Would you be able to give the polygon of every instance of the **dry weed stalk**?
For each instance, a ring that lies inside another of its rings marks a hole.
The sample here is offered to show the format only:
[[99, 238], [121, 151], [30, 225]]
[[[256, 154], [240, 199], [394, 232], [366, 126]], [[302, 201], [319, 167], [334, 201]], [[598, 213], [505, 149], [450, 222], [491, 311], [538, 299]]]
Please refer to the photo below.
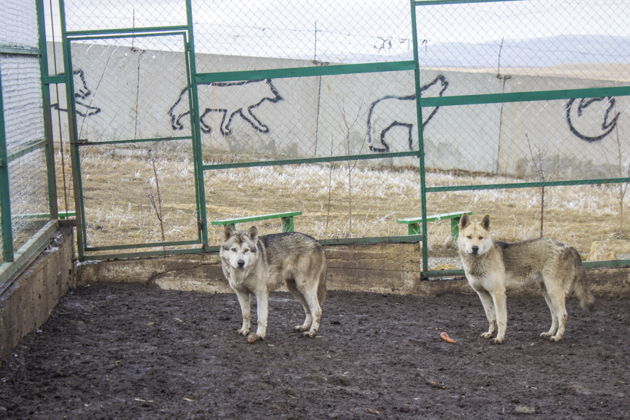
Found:
[[[528, 134], [525, 134], [530, 154], [532, 161], [532, 163], [540, 181], [545, 183], [545, 175], [543, 157], [543, 153], [539, 151], [535, 156], [533, 152]], [[540, 215], [540, 237], [544, 237], [544, 218], [545, 196], [545, 186], [543, 185], [541, 186]]]
[[161, 233], [161, 237], [163, 244], [165, 241], [165, 234], [163, 218], [162, 205], [162, 201], [159, 184], [159, 179], [154, 155], [151, 158], [152, 167], [154, 175], [156, 187], [157, 202], [156, 204], [156, 199], [152, 192], [148, 193], [147, 195], [157, 218], [159, 222]]

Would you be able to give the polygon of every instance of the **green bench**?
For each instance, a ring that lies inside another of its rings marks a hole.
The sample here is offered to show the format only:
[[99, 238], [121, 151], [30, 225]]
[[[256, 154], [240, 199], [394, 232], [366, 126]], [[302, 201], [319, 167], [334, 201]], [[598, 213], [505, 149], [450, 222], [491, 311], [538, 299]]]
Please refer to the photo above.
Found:
[[[460, 211], [448, 213], [438, 214], [429, 216], [426, 218], [427, 222], [451, 219], [451, 234], [453, 239], [457, 239], [459, 232], [458, 226], [460, 219], [464, 214], [470, 215], [474, 214], [470, 211]], [[423, 217], [411, 217], [409, 218], [397, 219], [398, 224], [408, 224], [408, 235], [416, 235], [421, 234]]]
[[237, 223], [244, 223], [279, 218], [282, 220], [282, 232], [294, 232], [294, 217], [303, 214], [299, 211], [293, 211], [291, 212], [273, 213], [269, 214], [250, 216], [236, 218], [216, 220], [211, 222], [212, 225], [232, 226], [233, 229]]

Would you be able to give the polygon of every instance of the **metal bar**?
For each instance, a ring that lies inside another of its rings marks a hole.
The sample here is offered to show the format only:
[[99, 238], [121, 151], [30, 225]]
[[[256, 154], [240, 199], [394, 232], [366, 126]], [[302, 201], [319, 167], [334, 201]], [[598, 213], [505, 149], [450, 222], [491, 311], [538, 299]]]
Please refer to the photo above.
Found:
[[36, 4], [38, 27], [38, 40], [40, 53], [40, 69], [42, 100], [42, 109], [44, 128], [44, 141], [47, 172], [47, 187], [49, 210], [51, 216], [54, 220], [58, 218], [57, 188], [56, 183], [56, 175], [54, 153], [54, 139], [52, 121], [52, 113], [50, 91], [49, 87], [44, 81], [49, 75], [49, 69], [46, 39], [46, 31], [45, 10], [43, 0], [37, 0]]
[[46, 146], [46, 140], [41, 139], [39, 140], [35, 140], [30, 142], [25, 146], [21, 149], [8, 155], [6, 161], [10, 162], [31, 152]]
[[2, 78], [0, 72], [0, 164], [0, 208], [1, 214], [0, 223], [2, 231], [3, 246], [2, 253], [4, 262], [14, 262], [12, 223], [10, 194], [9, 171], [7, 157], [6, 134], [4, 116]]
[[363, 244], [395, 243], [416, 243], [422, 240], [421, 239], [422, 235], [407, 235], [403, 236], [375, 237], [349, 238], [329, 239], [320, 240], [319, 242], [324, 245], [340, 245]]
[[92, 260], [127, 259], [136, 258], [142, 258], [159, 257], [169, 255], [195, 254], [207, 252], [213, 252], [218, 253], [219, 247], [209, 247], [206, 249], [202, 248], [180, 249], [161, 251], [150, 251], [131, 253], [125, 253], [107, 254], [84, 256], [79, 261]]
[[522, 188], [527, 188], [547, 186], [561, 186], [584, 185], [594, 185], [616, 183], [625, 183], [630, 182], [630, 177], [624, 177], [620, 178], [594, 179], [570, 180], [546, 181], [499, 184], [473, 185], [447, 186], [427, 187], [427, 192], [465, 191], [476, 190], [505, 189]]
[[302, 164], [358, 160], [364, 160], [397, 157], [419, 156], [417, 151], [413, 151], [411, 152], [399, 152], [381, 153], [356, 155], [338, 156], [334, 156], [315, 158], [292, 159], [284, 160], [262, 161], [254, 161], [237, 163], [215, 164], [203, 165], [202, 170], [208, 170], [251, 167], [283, 165]]
[[186, 51], [188, 55], [189, 75], [189, 97], [191, 125], [194, 163], [197, 196], [198, 224], [202, 242], [205, 249], [208, 245], [208, 228], [204, 176], [204, 166], [202, 154], [202, 142], [199, 111], [199, 104], [197, 84], [196, 54], [194, 40], [194, 24], [192, 12], [192, 0], [186, 0], [186, 8], [188, 39]]
[[111, 144], [139, 143], [146, 142], [170, 141], [185, 140], [191, 139], [191, 136], [182, 136], [180, 137], [168, 137], [158, 138], [138, 139], [118, 140], [104, 141], [92, 142], [81, 140], [80, 139], [77, 143], [78, 146], [93, 146]]
[[414, 0], [415, 6], [441, 5], [463, 4], [476, 3], [484, 3], [507, 2], [519, 2], [525, 0]]
[[180, 31], [174, 31], [172, 32], [159, 32], [149, 33], [131, 34], [127, 33], [123, 34], [117, 34], [94, 36], [81, 36], [69, 37], [70, 40], [75, 41], [87, 40], [108, 39], [113, 39], [136, 38], [150, 37], [171, 36], [181, 35], [184, 33]]
[[87, 245], [86, 250], [91, 252], [124, 249], [147, 248], [160, 247], [172, 246], [191, 245], [200, 244], [200, 242], [195, 240], [190, 240], [186, 241], [182, 241], [160, 242], [137, 244], [128, 244], [114, 245], [91, 247]]
[[114, 28], [90, 30], [63, 31], [68, 37], [87, 36], [93, 35], [98, 36], [98, 35], [115, 34], [129, 33], [133, 34], [138, 33], [153, 32], [176, 31], [187, 31], [190, 27], [183, 25], [178, 25], [174, 26], [151, 27], [121, 28]]
[[6, 45], [0, 45], [0, 54], [5, 55], [19, 55], [36, 56], [40, 56], [40, 51], [38, 48], [30, 47], [25, 47]]
[[590, 97], [621, 96], [625, 96], [630, 95], [630, 86], [619, 86], [617, 87], [607, 87], [557, 90], [535, 91], [516, 92], [489, 94], [463, 95], [422, 98], [422, 107], [473, 105], [513, 102], [544, 101], [553, 100], [559, 100]]
[[411, 16], [414, 63], [414, 75], [416, 98], [416, 111], [418, 138], [418, 154], [420, 178], [420, 190], [421, 212], [422, 218], [419, 227], [421, 235], [422, 249], [422, 261], [421, 270], [426, 270], [428, 266], [428, 253], [429, 249], [427, 229], [427, 199], [426, 195], [427, 191], [426, 184], [426, 172], [424, 156], [424, 146], [423, 127], [422, 108], [424, 100], [421, 96], [421, 82], [420, 67], [418, 49], [417, 24], [416, 8], [413, 0], [410, 0], [410, 8]]
[[[196, 153], [201, 153], [202, 150], [201, 141], [197, 142], [192, 136], [195, 124], [193, 113], [189, 111], [189, 119], [191, 130], [191, 147], [193, 155], [193, 162], [195, 174], [195, 213], [197, 217], [197, 238], [201, 243], [203, 240], [202, 236], [203, 226], [200, 222], [201, 206], [202, 201], [205, 208], [205, 195], [202, 200], [199, 189], [197, 175], [197, 171], [201, 171], [201, 166], [198, 166], [198, 162], [196, 158]], [[187, 83], [189, 110], [193, 110], [193, 99], [191, 94], [193, 87], [193, 77], [190, 70], [191, 66], [190, 67], [191, 54], [190, 47], [186, 32], [183, 36], [185, 51], [186, 84]], [[198, 146], [200, 152], [196, 152]], [[203, 165], [203, 160], [201, 160], [201, 165]], [[192, 27], [188, 30], [193, 31]], [[207, 246], [207, 242], [203, 244]]]
[[65, 83], [65, 74], [61, 74], [59, 75], [49, 76], [51, 75], [42, 76], [42, 83], [43, 83], [47, 85], [54, 84], [61, 84]]
[[65, 76], [66, 80], [65, 85], [66, 97], [68, 109], [67, 115], [68, 119], [68, 130], [70, 141], [71, 160], [72, 164], [73, 187], [77, 225], [76, 224], [77, 236], [77, 248], [79, 260], [83, 258], [87, 241], [86, 230], [84, 201], [83, 197], [82, 174], [80, 160], [80, 152], [77, 144], [78, 138], [76, 119], [76, 110], [74, 96], [73, 68], [71, 54], [71, 43], [67, 35], [67, 30], [65, 10], [65, 0], [59, 0], [59, 14], [62, 37], [62, 42]]
[[206, 84], [214, 82], [242, 81], [272, 78], [274, 79], [283, 78], [306, 77], [338, 75], [364, 73], [399, 71], [408, 71], [414, 69], [414, 62], [410, 61], [366, 63], [357, 64], [337, 65], [286, 68], [259, 70], [222, 72], [212, 73], [200, 73], [195, 75], [195, 80], [197, 84]]

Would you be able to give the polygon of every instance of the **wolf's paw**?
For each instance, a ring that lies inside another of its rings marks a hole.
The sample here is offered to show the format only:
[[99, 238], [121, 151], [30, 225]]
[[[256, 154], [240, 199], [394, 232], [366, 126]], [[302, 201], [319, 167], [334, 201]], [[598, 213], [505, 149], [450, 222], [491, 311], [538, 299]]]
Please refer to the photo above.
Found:
[[548, 332], [544, 332], [540, 334], [540, 337], [547, 338], [553, 337], [552, 336], [553, 334]]
[[481, 337], [484, 338], [489, 339], [493, 337], [493, 332], [485, 332], [481, 334]]
[[503, 344], [504, 340], [503, 338], [496, 338], [492, 339], [492, 344]]
[[310, 331], [305, 331], [303, 334], [303, 336], [312, 338], [316, 336], [317, 332], [318, 331], [314, 331], [308, 330]]
[[237, 331], [240, 335], [247, 336], [249, 332], [249, 328], [245, 328], [243, 327], [237, 330]]
[[255, 333], [252, 333], [247, 336], [247, 342], [250, 344], [260, 340], [264, 340], [264, 337], [261, 336]]
[[303, 325], [297, 325], [292, 329], [296, 332], [302, 332], [306, 331], [311, 327], [306, 327]]
[[553, 342], [557, 342], [561, 340], [562, 338], [562, 336], [554, 335], [555, 336], [551, 336], [550, 335], [549, 340]]

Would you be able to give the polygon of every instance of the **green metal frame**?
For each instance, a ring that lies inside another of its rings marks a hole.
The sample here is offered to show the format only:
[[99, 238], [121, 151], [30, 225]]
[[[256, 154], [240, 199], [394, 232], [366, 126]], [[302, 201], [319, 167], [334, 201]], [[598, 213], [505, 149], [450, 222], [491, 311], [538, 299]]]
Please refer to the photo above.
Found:
[[[9, 280], [27, 264], [56, 233], [58, 213], [57, 211], [54, 157], [52, 146], [52, 126], [50, 120], [50, 96], [48, 88], [44, 81], [48, 74], [48, 65], [46, 51], [45, 26], [43, 0], [36, 0], [36, 8], [38, 28], [38, 47], [0, 46], [0, 55], [19, 55], [32, 57], [38, 60], [40, 66], [42, 109], [44, 125], [44, 139], [31, 141], [8, 154], [4, 115], [2, 80], [0, 73], [0, 208], [2, 212], [0, 223], [3, 239], [2, 244], [3, 262], [0, 266], [0, 293], [11, 284]], [[12, 218], [23, 215], [12, 215], [10, 198], [9, 167], [10, 162], [44, 147], [47, 169], [47, 191], [49, 206], [49, 213], [42, 214], [40, 218], [49, 221], [23, 245], [18, 250], [14, 250], [12, 226]]]
[[[195, 250], [188, 248], [192, 245], [201, 245], [204, 249], [207, 243], [204, 223], [205, 217], [205, 199], [203, 189], [203, 174], [199, 175], [200, 171], [200, 131], [195, 138], [194, 130], [192, 136], [167, 137], [89, 142], [78, 137], [74, 96], [73, 73], [67, 69], [72, 69], [72, 42], [81, 40], [154, 37], [167, 36], [181, 36], [185, 59], [187, 87], [191, 93], [194, 58], [191, 52], [192, 35], [192, 14], [189, 14], [188, 25], [157, 27], [131, 28], [70, 31], [67, 30], [64, 0], [59, 0], [63, 55], [65, 72], [62, 78], [49, 80], [52, 83], [64, 83], [66, 88], [66, 96], [68, 100], [68, 123], [70, 138], [72, 168], [74, 183], [75, 206], [77, 218], [77, 236], [79, 259], [84, 261], [87, 252], [115, 251], [140, 248], [173, 247], [186, 246], [185, 252]], [[199, 228], [196, 240], [188, 240], [153, 243], [123, 244], [103, 246], [87, 246], [86, 218], [81, 166], [79, 148], [85, 146], [170, 141], [191, 140], [195, 165], [195, 197]], [[153, 255], [162, 255], [166, 252], [171, 253], [178, 250], [137, 252], [135, 253], [116, 253], [97, 256], [103, 258], [120, 257], [124, 255]], [[192, 111], [190, 117], [191, 127], [194, 127], [194, 116]], [[189, 95], [190, 109], [193, 109], [191, 95]], [[90, 258], [97, 257], [90, 254]]]
[[[90, 255], [90, 258], [102, 259], [202, 252], [216, 252], [218, 247], [209, 245], [204, 177], [205, 171], [236, 168], [408, 157], [417, 157], [420, 178], [419, 189], [421, 204], [420, 213], [422, 217], [412, 235], [404, 236], [353, 238], [322, 240], [326, 244], [361, 244], [397, 242], [401, 243], [422, 242], [422, 276], [426, 279], [437, 276], [463, 275], [462, 270], [430, 270], [428, 250], [427, 209], [428, 194], [436, 192], [520, 188], [618, 183], [630, 182], [628, 177], [612, 178], [512, 183], [483, 185], [429, 186], [424, 179], [426, 171], [422, 117], [424, 108], [442, 106], [482, 105], [508, 102], [562, 100], [574, 98], [630, 95], [630, 86], [469, 95], [448, 96], [423, 98], [416, 94], [416, 112], [418, 136], [418, 150], [372, 154], [342, 155], [326, 157], [205, 164], [202, 158], [201, 128], [199, 121], [198, 85], [216, 82], [257, 80], [268, 78], [318, 77], [336, 75], [399, 71], [414, 71], [415, 92], [420, 93], [422, 72], [419, 54], [417, 7], [423, 6], [510, 2], [523, 0], [410, 0], [410, 7], [413, 47], [413, 60], [405, 61], [370, 63], [208, 73], [197, 73], [194, 36], [192, 0], [183, 0], [186, 8], [186, 24], [177, 26], [70, 31], [66, 31], [65, 7], [64, 0], [59, 0], [62, 29], [62, 40], [65, 68], [72, 69], [71, 43], [77, 40], [180, 35], [184, 37], [191, 130], [191, 136], [180, 137], [89, 142], [78, 139], [76, 128], [76, 113], [73, 99], [68, 101], [68, 114], [71, 139], [71, 155], [76, 203], [79, 258], [85, 259], [85, 252], [120, 251], [115, 253]], [[101, 145], [175, 140], [191, 140], [193, 149], [197, 220], [199, 228], [197, 240], [166, 243], [133, 244], [93, 247], [86, 247], [85, 218], [79, 147]], [[63, 76], [42, 75], [43, 84], [65, 83], [67, 98], [74, 99], [74, 90], [72, 72], [67, 70]], [[126, 249], [183, 246], [202, 245], [198, 248], [157, 250], [142, 252], [119, 252]], [[630, 266], [630, 260], [586, 263], [587, 267], [609, 267]]]
[[[423, 98], [418, 97], [418, 133], [419, 143], [423, 144], [421, 117], [421, 108], [425, 107], [446, 106], [478, 105], [512, 102], [560, 100], [589, 97], [618, 96], [630, 96], [630, 86], [620, 86], [610, 87], [536, 91], [450, 96]], [[420, 158], [422, 214], [426, 216], [427, 193], [453, 191], [460, 191], [525, 188], [549, 186], [590, 185], [630, 182], [630, 177], [568, 180], [477, 185], [443, 186], [427, 187], [424, 183], [424, 177], [425, 171], [423, 159], [424, 154], [422, 150]], [[415, 10], [419, 6], [506, 2], [521, 1], [523, 0], [410, 0], [411, 6], [412, 26], [414, 45], [414, 59], [417, 64], [417, 73], [420, 74], [420, 63], [418, 55], [417, 32], [417, 19]], [[422, 258], [423, 278], [450, 276], [454, 275], [459, 276], [463, 275], [463, 270], [430, 270], [428, 262], [428, 238], [423, 234]], [[585, 266], [589, 268], [610, 267], [630, 267], [630, 259], [608, 261], [586, 262]], [[417, 75], [416, 82], [416, 92], [420, 89], [420, 79]], [[422, 222], [422, 232], [426, 232], [426, 217]]]
[[4, 116], [3, 93], [1, 72], [0, 75], [0, 202], [2, 237], [3, 239], [2, 244], [3, 262], [14, 262], [13, 247], [13, 240], [10, 195], [10, 190], [8, 168], [9, 164], [7, 152], [6, 135]]

